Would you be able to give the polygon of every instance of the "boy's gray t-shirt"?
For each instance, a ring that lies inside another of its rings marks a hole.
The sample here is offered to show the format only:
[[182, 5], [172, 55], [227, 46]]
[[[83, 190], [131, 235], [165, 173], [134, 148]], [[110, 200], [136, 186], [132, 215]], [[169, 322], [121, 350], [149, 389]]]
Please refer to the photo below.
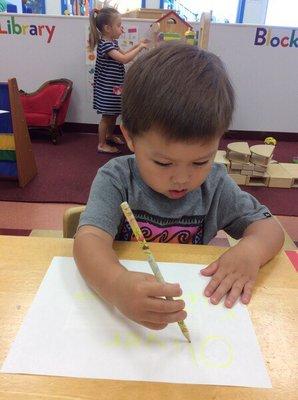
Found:
[[135, 157], [131, 155], [114, 158], [99, 169], [92, 185], [86, 209], [81, 216], [79, 226], [90, 225], [97, 227], [105, 231], [117, 240], [134, 240], [130, 227], [123, 215], [120, 205], [124, 200], [128, 202], [140, 226], [147, 241], [184, 243], [195, 244], [207, 244], [222, 229], [235, 239], [241, 238], [247, 226], [253, 222], [264, 218], [271, 217], [269, 210], [258, 202], [254, 197], [240, 189], [227, 173], [225, 167], [219, 164], [214, 164], [205, 182], [197, 189], [186, 194], [183, 198], [174, 200], [154, 191], [142, 180], [137, 167]]

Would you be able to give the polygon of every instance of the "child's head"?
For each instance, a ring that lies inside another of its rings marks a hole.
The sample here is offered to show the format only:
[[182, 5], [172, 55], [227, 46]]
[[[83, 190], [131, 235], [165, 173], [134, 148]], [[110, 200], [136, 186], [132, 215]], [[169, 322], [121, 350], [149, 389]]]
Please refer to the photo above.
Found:
[[175, 42], [170, 42], [160, 46], [141, 57], [131, 66], [126, 75], [122, 95], [122, 114], [123, 124], [133, 138], [153, 128], [159, 128], [168, 140], [189, 141], [204, 141], [221, 136], [230, 124], [234, 106], [234, 92], [222, 62], [217, 56], [196, 47]]
[[123, 131], [130, 149], [135, 152], [138, 165], [142, 178], [152, 189], [171, 198], [179, 198], [184, 196], [186, 192], [194, 190], [204, 182], [210, 171], [218, 146], [220, 138], [230, 123], [234, 106], [234, 92], [226, 72], [222, 63], [217, 56], [193, 46], [176, 43], [168, 43], [148, 52], [145, 56], [140, 58], [131, 66], [126, 75], [122, 96], [122, 111]]
[[120, 13], [115, 9], [111, 7], [105, 7], [99, 10], [93, 9], [90, 13], [89, 20], [90, 24], [89, 47], [93, 50], [99, 41], [102, 36], [107, 36], [111, 39], [118, 39], [122, 33], [121, 18]]

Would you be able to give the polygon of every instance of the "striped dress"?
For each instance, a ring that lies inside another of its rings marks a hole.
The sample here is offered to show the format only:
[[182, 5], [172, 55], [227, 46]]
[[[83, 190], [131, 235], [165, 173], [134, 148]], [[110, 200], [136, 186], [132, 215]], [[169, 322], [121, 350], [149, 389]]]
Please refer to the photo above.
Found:
[[93, 108], [96, 110], [98, 114], [109, 115], [117, 115], [121, 114], [121, 95], [125, 72], [124, 65], [117, 61], [112, 59], [108, 54], [111, 50], [119, 50], [119, 48], [117, 40], [111, 41], [100, 40], [97, 47], [97, 54], [94, 77], [94, 87]]

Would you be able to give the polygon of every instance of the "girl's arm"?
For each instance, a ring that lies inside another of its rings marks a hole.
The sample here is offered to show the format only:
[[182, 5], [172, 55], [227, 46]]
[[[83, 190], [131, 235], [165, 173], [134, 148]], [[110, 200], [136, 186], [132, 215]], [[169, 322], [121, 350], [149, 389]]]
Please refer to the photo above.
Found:
[[141, 44], [145, 44], [147, 45], [150, 41], [147, 39], [141, 39], [139, 43], [130, 48], [129, 50], [125, 51], [119, 48], [120, 53], [124, 55], [125, 54], [127, 54], [134, 50]]
[[123, 54], [121, 51], [117, 50], [112, 50], [108, 52], [108, 55], [113, 59], [124, 64], [126, 64], [133, 60], [136, 56], [138, 54], [139, 54], [142, 49], [147, 47], [146, 43], [142, 43], [142, 42], [135, 46], [127, 52]]

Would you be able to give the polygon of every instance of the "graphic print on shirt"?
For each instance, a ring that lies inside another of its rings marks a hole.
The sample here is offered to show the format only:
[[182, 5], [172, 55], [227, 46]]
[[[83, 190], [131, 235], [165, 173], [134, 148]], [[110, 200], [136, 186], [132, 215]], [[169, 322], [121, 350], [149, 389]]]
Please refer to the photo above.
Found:
[[[204, 229], [205, 215], [183, 216], [179, 218], [167, 218], [154, 215], [141, 210], [132, 210], [145, 238], [149, 242], [170, 243], [189, 244], [203, 244]], [[136, 241], [135, 237], [127, 221], [123, 218], [118, 230], [115, 240], [128, 241]]]

